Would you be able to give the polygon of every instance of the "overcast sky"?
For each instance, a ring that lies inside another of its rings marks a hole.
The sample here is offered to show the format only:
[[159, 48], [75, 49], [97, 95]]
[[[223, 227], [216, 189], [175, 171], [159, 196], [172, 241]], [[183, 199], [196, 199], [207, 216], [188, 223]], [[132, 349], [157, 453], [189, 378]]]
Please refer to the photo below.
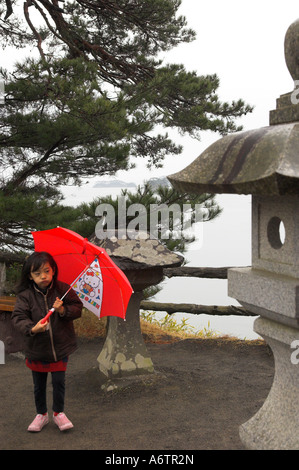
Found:
[[[269, 125], [269, 111], [276, 108], [276, 97], [293, 90], [293, 82], [285, 64], [284, 53], [284, 37], [288, 28], [299, 16], [298, 0], [253, 0], [246, 2], [239, 0], [212, 0], [208, 2], [200, 0], [182, 0], [180, 11], [187, 19], [189, 27], [193, 28], [197, 33], [197, 40], [191, 43], [182, 45], [167, 54], [166, 61], [183, 63], [188, 71], [194, 70], [199, 74], [217, 74], [220, 80], [219, 96], [223, 100], [230, 101], [242, 98], [248, 103], [255, 106], [254, 112], [238, 121], [243, 125], [245, 130]], [[182, 141], [184, 148], [183, 156], [168, 157], [165, 161], [165, 168], [154, 171], [155, 175], [170, 174], [180, 170], [190, 163], [211, 143], [220, 137], [215, 134], [203, 132], [201, 142], [185, 137]], [[144, 166], [139, 164], [136, 172], [137, 178], [140, 173], [139, 169]], [[127, 180], [129, 175], [118, 173]]]

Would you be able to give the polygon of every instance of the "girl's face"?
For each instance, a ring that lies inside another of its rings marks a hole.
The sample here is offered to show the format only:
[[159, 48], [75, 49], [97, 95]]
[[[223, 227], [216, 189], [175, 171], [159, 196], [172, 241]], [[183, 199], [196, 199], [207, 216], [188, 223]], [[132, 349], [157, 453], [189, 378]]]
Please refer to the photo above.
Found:
[[50, 262], [47, 262], [43, 264], [35, 271], [31, 271], [30, 274], [30, 279], [34, 281], [38, 287], [43, 289], [48, 287], [51, 283], [53, 278], [54, 272], [54, 271], [49, 263]]

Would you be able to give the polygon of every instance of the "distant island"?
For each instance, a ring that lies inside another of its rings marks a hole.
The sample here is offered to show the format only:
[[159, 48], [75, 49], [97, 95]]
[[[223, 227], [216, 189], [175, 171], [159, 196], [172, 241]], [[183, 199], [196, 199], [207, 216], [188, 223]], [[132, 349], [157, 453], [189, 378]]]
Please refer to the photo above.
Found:
[[157, 177], [151, 178], [148, 182], [153, 190], [159, 187], [160, 186], [167, 187], [171, 187], [171, 184], [167, 178], [167, 177], [163, 176], [165, 177]]
[[112, 180], [110, 181], [100, 181], [96, 183], [95, 183], [93, 187], [96, 188], [114, 187], [125, 188], [129, 187], [131, 188], [135, 188], [137, 187], [135, 183], [131, 182], [132, 183], [128, 183], [120, 180]]
[[[124, 181], [115, 179], [116, 180], [107, 180], [99, 181], [94, 184], [93, 188], [137, 188], [137, 187], [136, 183], [132, 182], [129, 183]], [[166, 177], [155, 177], [153, 178], [152, 178], [147, 181], [153, 189], [155, 189], [159, 186], [172, 186]]]

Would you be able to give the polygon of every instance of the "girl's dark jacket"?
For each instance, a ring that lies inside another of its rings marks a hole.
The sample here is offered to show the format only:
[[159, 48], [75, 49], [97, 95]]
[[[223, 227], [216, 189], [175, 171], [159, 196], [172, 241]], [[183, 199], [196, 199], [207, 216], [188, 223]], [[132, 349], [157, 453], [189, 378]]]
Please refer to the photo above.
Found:
[[50, 316], [49, 328], [44, 332], [32, 334], [31, 331], [35, 324], [45, 316], [53, 305], [57, 297], [61, 298], [64, 293], [68, 290], [69, 286], [59, 281], [54, 281], [48, 289], [45, 295], [38, 289], [34, 283], [27, 289], [18, 294], [14, 310], [12, 314], [12, 321], [14, 325], [25, 337], [25, 354], [28, 359], [49, 362], [56, 362], [69, 355], [77, 349], [76, 337], [74, 331], [73, 320], [81, 316], [82, 303], [72, 289], [63, 300], [64, 312], [62, 316], [56, 311]]

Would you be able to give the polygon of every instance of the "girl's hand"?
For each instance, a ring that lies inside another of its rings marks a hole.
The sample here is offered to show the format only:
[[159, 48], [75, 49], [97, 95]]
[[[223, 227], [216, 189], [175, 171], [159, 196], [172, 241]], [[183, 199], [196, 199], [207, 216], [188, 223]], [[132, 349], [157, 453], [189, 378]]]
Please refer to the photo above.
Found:
[[31, 330], [32, 334], [40, 333], [45, 331], [47, 328], [49, 322], [41, 323], [42, 320], [40, 320]]
[[63, 301], [61, 300], [57, 297], [53, 305], [53, 307], [57, 313], [58, 312], [61, 315], [63, 315], [64, 312]]

